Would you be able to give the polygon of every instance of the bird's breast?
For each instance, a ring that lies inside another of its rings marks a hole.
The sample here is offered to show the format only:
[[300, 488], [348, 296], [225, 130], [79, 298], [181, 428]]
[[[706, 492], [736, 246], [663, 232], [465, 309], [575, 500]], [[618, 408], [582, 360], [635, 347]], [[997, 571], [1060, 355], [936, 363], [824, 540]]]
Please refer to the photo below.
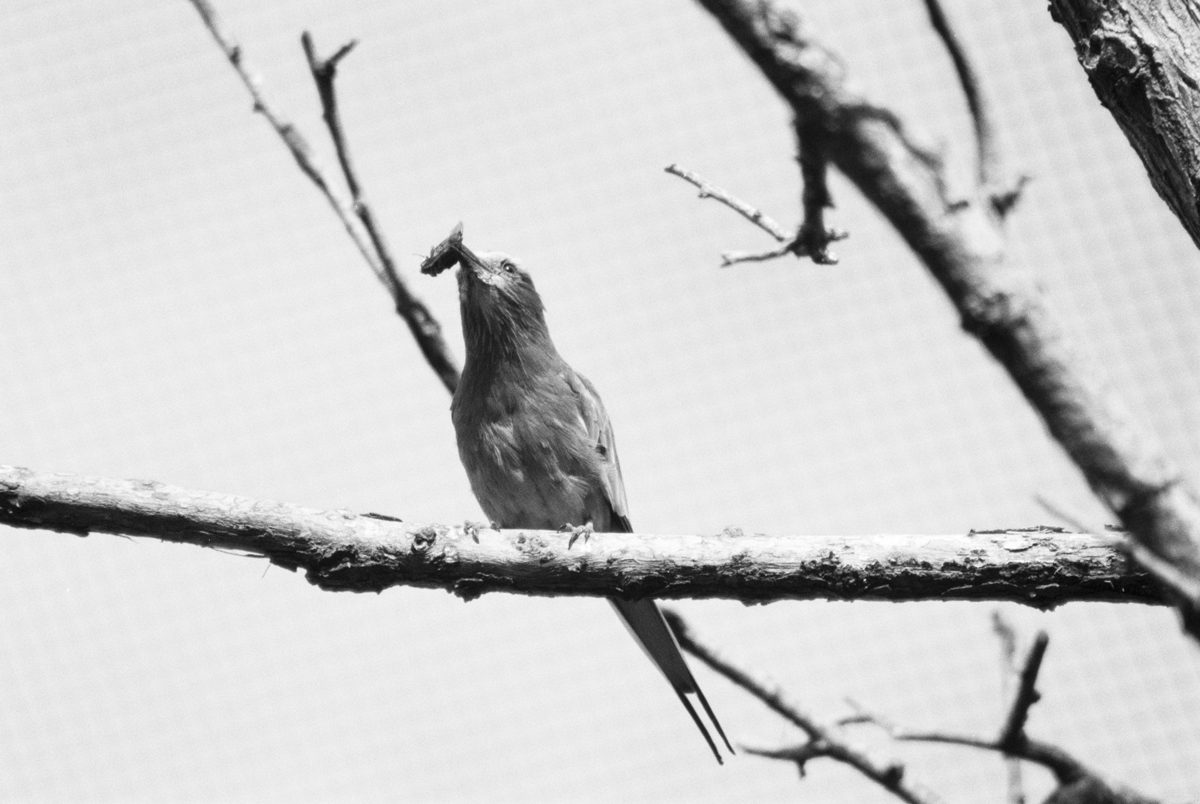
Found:
[[529, 392], [507, 396], [498, 392], [455, 401], [452, 412], [459, 452], [475, 496], [489, 519], [502, 527], [556, 529], [567, 523], [580, 525], [593, 519], [599, 482], [598, 455], [579, 422], [578, 412], [573, 405], [558, 404], [554, 398]]

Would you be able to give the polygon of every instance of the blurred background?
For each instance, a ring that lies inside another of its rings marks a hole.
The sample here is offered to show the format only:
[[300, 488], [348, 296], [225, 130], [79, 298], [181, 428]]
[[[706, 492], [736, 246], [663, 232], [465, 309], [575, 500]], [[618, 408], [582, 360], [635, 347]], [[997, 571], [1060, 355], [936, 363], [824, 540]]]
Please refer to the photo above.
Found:
[[[299, 125], [332, 173], [334, 163], [298, 38], [308, 28], [324, 54], [358, 37], [337, 84], [356, 163], [405, 273], [462, 355], [454, 281], [418, 275], [418, 260], [461, 219], [472, 247], [519, 254], [536, 278], [559, 350], [598, 385], [615, 423], [634, 525], [649, 532], [917, 533], [1054, 524], [1034, 493], [1094, 522], [1106, 516], [999, 367], [958, 326], [956, 313], [900, 240], [838, 174], [831, 224], [851, 231], [833, 268], [791, 260], [719, 270], [720, 252], [771, 246], [759, 231], [662, 170], [676, 161], [794, 226], [800, 191], [787, 109], [705, 11], [685, 1], [215, 2], [279, 108]], [[446, 395], [338, 223], [263, 120], [186, 0], [10, 0], [0, 27], [0, 250], [1, 462], [56, 472], [136, 478], [295, 503], [450, 523], [481, 517], [456, 455]], [[612, 801], [893, 801], [850, 771], [818, 760], [801, 781], [792, 766], [742, 756], [718, 768], [668, 688], [602, 601], [490, 595], [467, 604], [447, 593], [397, 588], [379, 595], [326, 594], [264, 561], [151, 540], [4, 529], [0, 542], [0, 795], [9, 801]], [[1010, 223], [1010, 260], [1036, 272], [1081, 345], [1106, 367], [1121, 397], [1194, 479], [1200, 474], [1200, 272], [1195, 249], [1151, 188], [1137, 158], [1089, 88], [1067, 38], [1039, 1], [948, 4], [994, 99], [1009, 169], [1035, 177]], [[993, 734], [1005, 709], [992, 605], [705, 601], [675, 604], [701, 635], [830, 719], [846, 712], [847, 695], [907, 726]], [[1049, 613], [999, 606], [1027, 641], [1039, 627], [1052, 635], [1030, 731], [1151, 796], [1200, 798], [1200, 654], [1165, 608], [1074, 604]], [[970, 176], [971, 134], [960, 90], [920, 3], [824, 2], [798, 4], [812, 33], [840, 53], [858, 84], [943, 145], [963, 176]], [[965, 750], [886, 747], [949, 801], [1002, 802], [1004, 771], [998, 758]], [[765, 747], [796, 740], [797, 732], [721, 678], [697, 673], [732, 739]], [[1032, 801], [1051, 789], [1045, 771], [1026, 769]]]

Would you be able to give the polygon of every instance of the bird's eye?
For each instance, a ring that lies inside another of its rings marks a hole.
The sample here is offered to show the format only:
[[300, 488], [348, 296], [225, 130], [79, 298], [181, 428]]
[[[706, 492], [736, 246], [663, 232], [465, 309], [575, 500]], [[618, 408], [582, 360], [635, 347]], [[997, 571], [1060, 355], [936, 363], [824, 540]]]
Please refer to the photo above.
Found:
[[516, 268], [515, 264], [510, 261], [506, 260], [501, 263], [502, 269], [506, 272], [511, 274], [516, 272]]

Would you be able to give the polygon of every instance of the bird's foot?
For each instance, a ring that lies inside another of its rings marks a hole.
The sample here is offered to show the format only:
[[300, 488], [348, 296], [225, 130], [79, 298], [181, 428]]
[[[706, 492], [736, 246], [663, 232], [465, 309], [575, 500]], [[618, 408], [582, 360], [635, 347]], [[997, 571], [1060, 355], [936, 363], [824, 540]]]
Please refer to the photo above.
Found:
[[576, 526], [570, 523], [566, 523], [560, 528], [560, 532], [568, 532], [571, 534], [568, 541], [568, 549], [571, 549], [577, 540], [582, 537], [586, 546], [593, 532], [592, 523], [588, 523], [581, 526]]
[[480, 529], [497, 529], [494, 523], [482, 522], [477, 522], [468, 520], [463, 523], [463, 530], [466, 535], [470, 536], [475, 543], [479, 543], [478, 533]]

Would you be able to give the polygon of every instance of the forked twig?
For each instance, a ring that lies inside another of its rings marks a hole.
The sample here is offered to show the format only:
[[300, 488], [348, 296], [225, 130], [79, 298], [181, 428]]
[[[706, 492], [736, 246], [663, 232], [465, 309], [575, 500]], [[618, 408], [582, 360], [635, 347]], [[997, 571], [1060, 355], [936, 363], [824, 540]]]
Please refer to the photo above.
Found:
[[317, 57], [311, 33], [305, 31], [301, 38], [308, 65], [317, 88], [322, 108], [322, 115], [331, 136], [345, 180], [352, 196], [354, 211], [368, 234], [384, 275], [384, 281], [394, 301], [397, 313], [403, 318], [427, 361], [447, 389], [453, 394], [458, 382], [459, 371], [442, 334], [441, 326], [426, 305], [414, 296], [400, 276], [390, 249], [365, 195], [353, 164], [338, 107], [334, 83], [339, 62], [348, 55], [357, 43], [355, 39], [340, 47], [328, 60]]
[[998, 215], [1004, 217], [1015, 205], [1029, 177], [1021, 174], [1014, 183], [1008, 184], [1003, 175], [1002, 162], [994, 120], [989, 102], [966, 49], [938, 0], [925, 0], [932, 27], [945, 47], [952, 61], [967, 102], [975, 133], [977, 165], [977, 180], [981, 191], [987, 195]]
[[785, 243], [789, 238], [780, 225], [764, 213], [751, 205], [737, 198], [725, 190], [708, 182], [695, 173], [673, 163], [664, 168], [665, 172], [677, 176], [698, 189], [698, 197], [702, 199], [710, 198], [730, 208], [764, 231], [778, 242]]
[[[1050, 640], [1045, 632], [1039, 632], [1022, 666], [1019, 685], [999, 735], [993, 739], [938, 730], [922, 731], [904, 729], [852, 702], [857, 714], [844, 722], [869, 723], [880, 727], [895, 740], [955, 745], [1000, 753], [1005, 756], [1035, 763], [1049, 770], [1058, 782], [1055, 801], [1097, 802], [1104, 804], [1156, 804], [1153, 800], [1127, 788], [1109, 785], [1095, 772], [1066, 751], [1056, 746], [1029, 738], [1025, 731], [1030, 709], [1040, 698], [1035, 685]], [[1078, 798], [1082, 791], [1091, 797]]]
[[353, 170], [337, 110], [333, 84], [337, 64], [354, 46], [353, 41], [339, 49], [330, 59], [317, 59], [309, 34], [305, 33], [302, 42], [321, 100], [325, 119], [331, 133], [342, 169], [353, 198], [353, 206], [347, 204], [336, 194], [307, 141], [292, 122], [287, 119], [268, 101], [259, 76], [246, 59], [243, 48], [226, 29], [210, 0], [189, 0], [251, 96], [255, 112], [262, 114], [282, 140], [302, 171], [324, 196], [370, 269], [392, 296], [397, 312], [407, 324], [426, 360], [447, 389], [453, 392], [458, 380], [458, 368], [441, 334], [440, 325], [426, 306], [413, 295], [399, 276], [380, 229], [362, 195], [361, 188]]
[[665, 610], [664, 614], [682, 648], [731, 681], [753, 695], [774, 711], [800, 728], [808, 737], [804, 743], [779, 749], [743, 748], [747, 753], [794, 762], [803, 775], [806, 761], [821, 757], [831, 758], [850, 766], [902, 800], [914, 804], [932, 804], [940, 800], [936, 795], [911, 779], [903, 764], [898, 761], [880, 761], [849, 741], [836, 725], [826, 725], [804, 710], [781, 689], [756, 678], [752, 674], [720, 656], [714, 649], [696, 639], [684, 620], [675, 611]]

